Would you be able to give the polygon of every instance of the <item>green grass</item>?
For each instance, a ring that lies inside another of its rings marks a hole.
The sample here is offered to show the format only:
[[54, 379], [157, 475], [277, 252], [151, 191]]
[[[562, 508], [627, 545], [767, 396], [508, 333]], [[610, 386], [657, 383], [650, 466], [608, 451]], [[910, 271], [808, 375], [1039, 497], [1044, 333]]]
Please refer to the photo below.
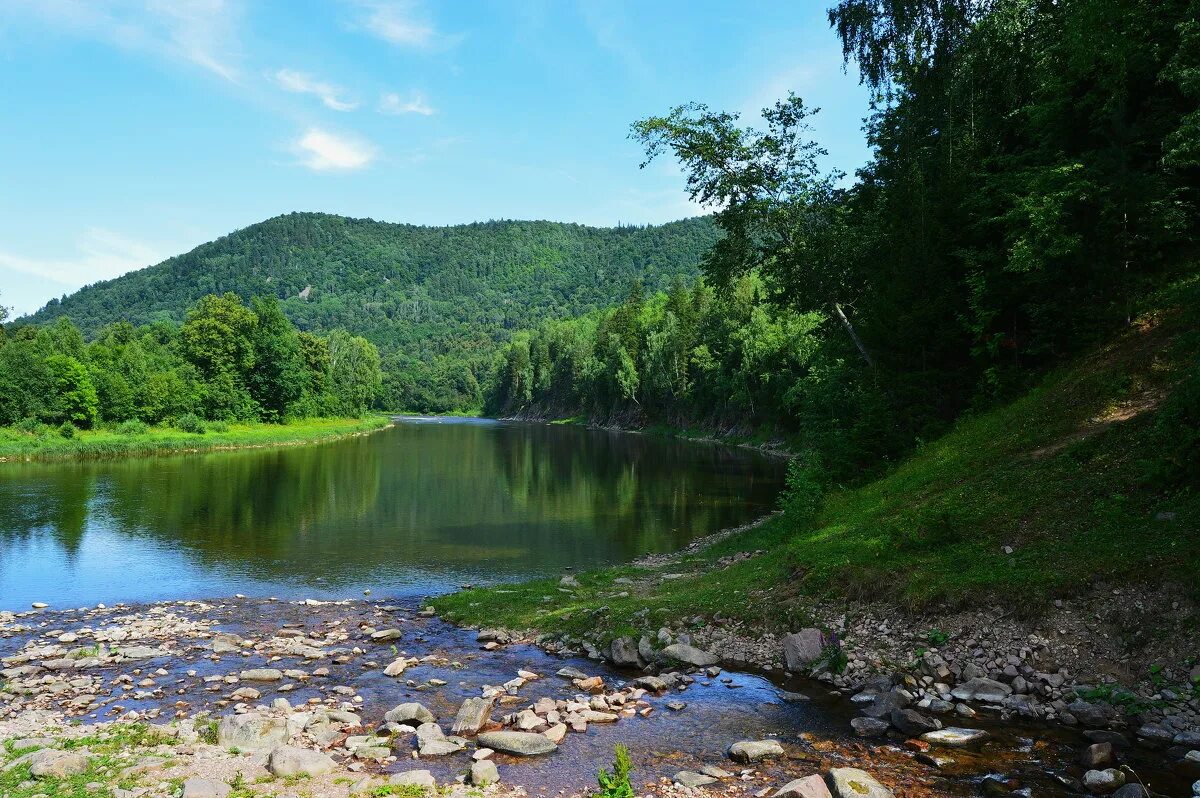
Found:
[[209, 431], [202, 434], [187, 433], [172, 427], [151, 427], [145, 433], [123, 434], [113, 429], [84, 430], [69, 439], [54, 434], [30, 434], [11, 427], [0, 429], [0, 460], [23, 460], [86, 459], [214, 449], [264, 447], [312, 442], [379, 429], [391, 423], [386, 417], [372, 416], [367, 418], [331, 419], [309, 419], [280, 424], [249, 423], [228, 425], [221, 431]]
[[[136, 762], [128, 757], [129, 753], [163, 744], [173, 744], [177, 741], [145, 723], [115, 724], [88, 736], [62, 740], [57, 747], [63, 750], [88, 749], [89, 767], [85, 773], [63, 779], [53, 778], [32, 779], [27, 763], [8, 770], [0, 766], [0, 794], [9, 798], [31, 798], [38, 795], [53, 796], [57, 798], [107, 798], [113, 795], [113, 787], [128, 789], [136, 786], [136, 778], [120, 779], [118, 773]], [[34, 751], [30, 749], [18, 753], [11, 750], [11, 741], [4, 746], [0, 760], [9, 762]], [[87, 784], [102, 784], [99, 789], [87, 790]]]
[[[1148, 464], [1160, 456], [1162, 406], [1176, 384], [1195, 370], [1200, 348], [1200, 279], [1173, 285], [1133, 327], [1105, 346], [1050, 375], [1018, 401], [960, 420], [946, 436], [927, 445], [889, 473], [861, 487], [830, 493], [813, 520], [786, 513], [662, 570], [685, 577], [663, 581], [661, 572], [625, 566], [578, 575], [583, 587], [572, 594], [560, 591], [554, 580], [474, 589], [440, 597], [431, 603], [448, 618], [464, 622], [578, 635], [597, 631], [606, 637], [654, 630], [666, 620], [719, 614], [776, 629], [804, 623], [812, 597], [884, 598], [914, 608], [976, 605], [998, 597], [1021, 611], [1037, 611], [1053, 597], [1082, 591], [1094, 582], [1174, 581], [1200, 593], [1200, 559], [1194, 556], [1200, 501], [1196, 486], [1162, 487], [1147, 479]], [[715, 570], [713, 562], [727, 554], [762, 549], [770, 553]], [[1174, 513], [1173, 520], [1159, 520], [1158, 513]], [[618, 578], [634, 579], [633, 585], [615, 583]]]

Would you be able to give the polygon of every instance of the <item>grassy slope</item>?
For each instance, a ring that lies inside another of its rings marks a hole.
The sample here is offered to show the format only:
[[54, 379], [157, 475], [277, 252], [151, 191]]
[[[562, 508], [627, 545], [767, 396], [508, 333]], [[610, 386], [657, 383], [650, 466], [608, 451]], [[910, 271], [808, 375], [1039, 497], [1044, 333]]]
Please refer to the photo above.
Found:
[[281, 424], [231, 424], [225, 432], [207, 432], [201, 435], [189, 433], [170, 427], [152, 427], [144, 434], [124, 435], [111, 430], [91, 430], [79, 432], [74, 439], [65, 439], [54, 433], [42, 436], [23, 433], [12, 428], [0, 428], [0, 460], [33, 459], [41, 460], [89, 458], [228, 448], [245, 448], [306, 443], [378, 429], [391, 423], [386, 417], [371, 417], [363, 419], [311, 419]]
[[[626, 566], [580, 575], [583, 588], [571, 594], [559, 590], [552, 580], [463, 591], [433, 601], [440, 612], [462, 621], [579, 634], [595, 629], [611, 634], [655, 628], [655, 619], [721, 614], [774, 627], [802, 622], [808, 596], [885, 597], [916, 608], [937, 603], [968, 604], [997, 596], [1035, 608], [1052, 596], [1086, 588], [1094, 580], [1173, 580], [1200, 589], [1200, 561], [1193, 555], [1200, 509], [1197, 488], [1161, 492], [1144, 484], [1145, 461], [1155, 455], [1154, 422], [1164, 396], [1200, 353], [1200, 280], [1189, 280], [1164, 293], [1134, 327], [1103, 348], [1044, 379], [1036, 389], [1011, 404], [960, 421], [953, 430], [874, 483], [830, 495], [815, 521], [801, 522], [787, 513], [661, 570], [691, 575], [666, 581], [647, 569]], [[725, 555], [761, 549], [771, 553], [715, 570], [706, 567]], [[613, 584], [618, 577], [633, 579], [634, 584]], [[1163, 512], [1176, 514], [1171, 521], [1156, 517]]]

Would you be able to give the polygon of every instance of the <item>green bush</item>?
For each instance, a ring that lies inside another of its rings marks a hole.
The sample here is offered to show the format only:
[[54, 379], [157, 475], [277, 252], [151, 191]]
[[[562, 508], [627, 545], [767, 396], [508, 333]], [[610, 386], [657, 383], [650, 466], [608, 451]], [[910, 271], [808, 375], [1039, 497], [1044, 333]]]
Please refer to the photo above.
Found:
[[69, 421], [64, 421], [58, 429], [58, 432], [61, 437], [65, 439], [72, 439], [76, 437], [77, 429], [73, 423]]
[[789, 462], [785, 482], [785, 487], [780, 500], [781, 507], [797, 524], [807, 524], [813, 520], [821, 509], [825, 493], [822, 479], [823, 473], [814, 458], [801, 455]]
[[37, 419], [30, 417], [25, 417], [18, 422], [13, 426], [19, 432], [32, 435], [37, 435], [44, 434], [47, 429], [47, 425]]
[[116, 433], [123, 435], [140, 435], [148, 432], [149, 426], [143, 421], [136, 419], [132, 419], [123, 422], [116, 427]]
[[224, 433], [229, 431], [229, 424], [224, 421], [213, 421], [208, 426], [209, 431], [220, 433]]
[[619, 743], [615, 747], [615, 760], [612, 774], [601, 768], [597, 777], [600, 788], [596, 798], [634, 798], [634, 794], [629, 777], [632, 767], [627, 747]]
[[201, 435], [206, 432], [206, 427], [205, 423], [199, 416], [194, 413], [186, 413], [175, 420], [174, 426], [181, 431]]

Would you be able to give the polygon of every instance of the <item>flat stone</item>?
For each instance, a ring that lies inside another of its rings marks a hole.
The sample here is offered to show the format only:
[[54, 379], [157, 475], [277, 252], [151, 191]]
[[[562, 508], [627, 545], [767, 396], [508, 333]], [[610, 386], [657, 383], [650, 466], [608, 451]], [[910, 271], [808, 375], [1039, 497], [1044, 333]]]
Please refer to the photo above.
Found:
[[493, 707], [493, 700], [476, 697], [472, 697], [467, 699], [461, 704], [451, 728], [453, 734], [476, 734], [487, 722]]
[[706, 667], [717, 664], [721, 661], [718, 656], [684, 643], [677, 643], [666, 646], [661, 653], [667, 658], [698, 667]]
[[48, 778], [63, 778], [79, 775], [87, 771], [90, 764], [86, 757], [78, 753], [53, 749], [42, 749], [29, 755], [25, 761], [30, 765], [30, 773], [35, 779]]
[[960, 747], [969, 746], [980, 742], [988, 737], [987, 731], [956, 727], [948, 727], [943, 729], [928, 732], [921, 735], [920, 739], [935, 745], [950, 747]]
[[251, 752], [269, 750], [286, 743], [290, 735], [286, 719], [251, 713], [239, 715], [233, 715], [222, 718], [218, 726], [218, 746], [225, 748], [235, 748], [241, 751]]
[[389, 780], [389, 784], [405, 786], [415, 786], [423, 788], [429, 791], [435, 791], [438, 787], [435, 779], [429, 770], [411, 770], [392, 775]]
[[1108, 768], [1101, 770], [1089, 770], [1084, 774], [1083, 783], [1089, 792], [1102, 795], [1114, 792], [1125, 784], [1125, 774], [1121, 771], [1114, 768]]
[[767, 759], [782, 757], [784, 752], [779, 742], [774, 740], [762, 740], [760, 741], [741, 741], [733, 744], [728, 751], [729, 757], [735, 761], [744, 764], [756, 762]]
[[880, 737], [887, 733], [890, 726], [888, 722], [878, 719], [864, 716], [851, 719], [851, 725], [857, 737], [872, 738]]
[[12, 740], [10, 744], [12, 751], [16, 753], [32, 749], [53, 747], [56, 742], [53, 738], [47, 737], [32, 737]]
[[332, 772], [337, 766], [332, 758], [319, 751], [285, 745], [272, 750], [268, 759], [267, 768], [272, 774], [280, 777], [317, 776]]
[[988, 703], [999, 703], [1013, 693], [1012, 688], [1007, 684], [983, 677], [978, 677], [969, 680], [955, 687], [951, 692], [954, 698], [964, 701], [980, 701]]
[[190, 777], [183, 782], [181, 798], [227, 798], [231, 791], [231, 786], [220, 780], [196, 777]]
[[893, 793], [865, 771], [855, 768], [832, 768], [829, 773], [828, 778], [833, 794], [837, 798], [893, 798]]
[[928, 717], [911, 709], [894, 709], [890, 717], [891, 723], [902, 732], [908, 735], [919, 735], [940, 729], [942, 725], [940, 721]]
[[553, 753], [559, 747], [545, 735], [528, 732], [498, 731], [481, 733], [477, 739], [480, 746], [490, 748], [496, 751], [516, 756], [533, 756]]
[[436, 719], [432, 712], [420, 703], [412, 702], [398, 705], [384, 715], [385, 721], [409, 725], [415, 727], [425, 723], [433, 723]]
[[270, 682], [279, 681], [283, 679], [283, 675], [282, 671], [272, 668], [263, 668], [243, 671], [239, 675], [240, 680], [245, 681]]
[[673, 780], [676, 784], [691, 788], [697, 788], [717, 783], [717, 779], [712, 777], [691, 771], [680, 771], [674, 775]]
[[469, 778], [472, 785], [479, 787], [485, 787], [499, 782], [500, 780], [498, 769], [494, 762], [489, 759], [478, 760], [473, 762], [470, 768]]
[[396, 677], [404, 673], [407, 667], [407, 659], [403, 657], [399, 657], [384, 668], [384, 675], [390, 677]]
[[774, 794], [774, 798], [832, 798], [830, 791], [823, 778], [818, 773], [788, 782]]
[[589, 675], [576, 668], [567, 666], [560, 669], [556, 672], [556, 676], [570, 680], [579, 679], [587, 679]]
[[370, 635], [371, 639], [375, 642], [388, 642], [400, 639], [403, 634], [399, 629], [393, 628], [382, 630], [374, 632]]

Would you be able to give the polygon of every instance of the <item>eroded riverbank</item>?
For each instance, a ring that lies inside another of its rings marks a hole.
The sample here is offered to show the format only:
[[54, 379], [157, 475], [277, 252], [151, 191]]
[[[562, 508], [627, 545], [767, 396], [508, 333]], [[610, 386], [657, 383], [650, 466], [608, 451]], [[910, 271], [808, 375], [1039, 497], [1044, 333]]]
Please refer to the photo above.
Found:
[[[984, 788], [993, 793], [1067, 794], [1084, 772], [1077, 758], [1087, 739], [1077, 733], [1016, 719], [1005, 722], [985, 714], [953, 723], [987, 731], [987, 739], [970, 748], [943, 748], [897, 734], [872, 740], [854, 738], [849, 721], [857, 712], [822, 683], [774, 673], [674, 666], [650, 667], [664, 682], [583, 657], [558, 657], [500, 634], [477, 635], [430, 616], [413, 603], [281, 601], [238, 599], [0, 614], [0, 653], [4, 661], [0, 738], [85, 738], [82, 743], [40, 742], [60, 749], [80, 745], [100, 750], [86, 766], [109, 771], [80, 774], [120, 797], [179, 794], [181, 780], [192, 776], [240, 786], [244, 795], [343, 795], [386, 786], [398, 773], [426, 770], [442, 786], [468, 776], [480, 743], [470, 722], [462, 726], [463, 703], [484, 702], [481, 730], [502, 729], [560, 741], [554, 752], [529, 758], [493, 753], [503, 791], [519, 787], [532, 794], [583, 793], [592, 790], [596, 768], [610, 763], [614, 745], [625, 742], [634, 756], [634, 785], [640, 794], [686, 792], [689, 772], [714, 780], [699, 790], [746, 795], [771, 794], [792, 779], [844, 766], [864, 768], [898, 796], [971, 795]], [[1190, 783], [1188, 765], [1141, 746], [1119, 752], [1120, 763], [1164, 795], [1184, 795]], [[284, 744], [320, 754], [311, 778], [289, 778], [270, 752]], [[780, 754], [749, 763], [730, 760], [730, 746], [744, 740], [777, 740]], [[143, 721], [164, 732], [143, 749], [115, 729]], [[35, 781], [12, 796], [56, 793]], [[120, 760], [96, 738], [98, 730], [116, 740]], [[145, 771], [120, 775], [135, 764]]]

